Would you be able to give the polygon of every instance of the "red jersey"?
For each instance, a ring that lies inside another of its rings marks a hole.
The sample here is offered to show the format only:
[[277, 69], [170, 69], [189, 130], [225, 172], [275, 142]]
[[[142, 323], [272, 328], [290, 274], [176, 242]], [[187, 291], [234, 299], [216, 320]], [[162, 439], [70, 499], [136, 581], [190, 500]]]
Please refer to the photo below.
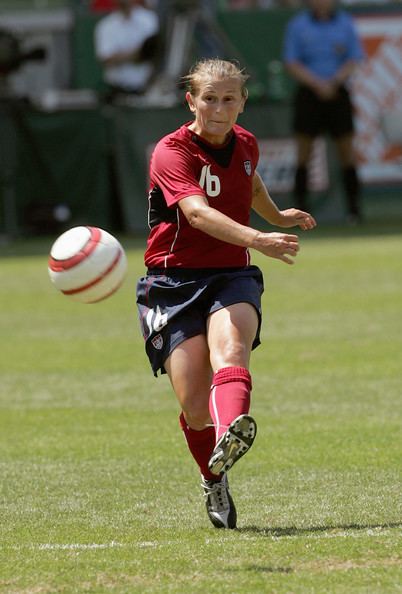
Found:
[[171, 267], [194, 268], [240, 267], [249, 265], [250, 261], [248, 249], [221, 241], [191, 227], [178, 205], [180, 200], [191, 195], [204, 196], [208, 201], [209, 205], [241, 224], [248, 226], [252, 199], [252, 182], [259, 155], [257, 142], [255, 136], [238, 125], [234, 126], [230, 139], [223, 145], [212, 145], [189, 129], [187, 123], [174, 132], [161, 139], [156, 146], [150, 161], [149, 223], [150, 231], [145, 254], [145, 263], [148, 268], [164, 268]]

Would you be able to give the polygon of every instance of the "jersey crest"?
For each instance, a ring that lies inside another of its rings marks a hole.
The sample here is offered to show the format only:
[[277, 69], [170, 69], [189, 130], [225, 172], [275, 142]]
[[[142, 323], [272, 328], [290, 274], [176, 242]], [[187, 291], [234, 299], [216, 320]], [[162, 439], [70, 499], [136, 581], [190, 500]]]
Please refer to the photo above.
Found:
[[151, 341], [155, 349], [160, 350], [163, 348], [163, 339], [160, 333], [153, 338], [152, 339]]
[[251, 176], [252, 170], [251, 162], [250, 160], [246, 160], [245, 162], [244, 160], [244, 167], [246, 172], [248, 176]]

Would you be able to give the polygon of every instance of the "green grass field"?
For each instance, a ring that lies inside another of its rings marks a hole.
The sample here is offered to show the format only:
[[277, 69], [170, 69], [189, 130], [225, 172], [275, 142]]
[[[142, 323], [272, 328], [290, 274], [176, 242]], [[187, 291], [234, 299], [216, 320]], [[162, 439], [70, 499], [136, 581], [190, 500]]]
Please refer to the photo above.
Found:
[[218, 531], [208, 523], [197, 473], [178, 426], [178, 409], [166, 377], [153, 379], [144, 352], [135, 312], [135, 280], [142, 272], [142, 242], [121, 238], [129, 257], [129, 275], [122, 289], [110, 299], [96, 305], [78, 305], [55, 291], [47, 277], [47, 252], [54, 238], [26, 241], [0, 247], [0, 327], [1, 333], [0, 382], [0, 592], [9, 594], [138, 593], [402, 593], [402, 438], [402, 238], [398, 229], [373, 227], [354, 230], [319, 229], [302, 237], [302, 249], [294, 268], [254, 254], [253, 261], [262, 267], [265, 278], [263, 344], [254, 353], [252, 367], [254, 382], [252, 410], [260, 429], [253, 450], [231, 471], [230, 481], [239, 516], [237, 531]]

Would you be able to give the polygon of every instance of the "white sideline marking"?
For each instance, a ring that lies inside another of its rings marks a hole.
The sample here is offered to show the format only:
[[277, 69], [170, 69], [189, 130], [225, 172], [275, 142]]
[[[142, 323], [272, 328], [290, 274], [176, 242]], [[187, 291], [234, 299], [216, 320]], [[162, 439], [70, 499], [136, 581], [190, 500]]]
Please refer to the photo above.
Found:
[[[118, 548], [137, 547], [141, 548], [152, 547], [156, 547], [160, 543], [152, 542], [147, 542], [149, 541], [134, 543], [121, 543], [113, 541], [109, 543], [93, 543], [87, 544], [77, 543], [65, 544], [49, 543], [37, 545], [37, 550], [81, 550], [104, 549]], [[35, 544], [31, 546], [35, 548]]]
[[[51, 543], [39, 544], [36, 548], [39, 550], [83, 550], [100, 549], [119, 548], [124, 546], [123, 544], [113, 541], [109, 543], [87, 543], [89, 544], [79, 543], [63, 544]], [[35, 549], [35, 545], [31, 545], [34, 547]]]
[[[136, 547], [143, 548], [159, 546], [160, 543], [147, 541], [135, 543], [120, 543], [112, 540], [110, 543], [50, 543], [34, 544], [18, 545], [4, 546], [0, 545], [0, 549], [19, 550], [27, 549], [43, 551], [50, 550], [89, 550], [119, 548]], [[164, 544], [171, 544], [170, 542]]]

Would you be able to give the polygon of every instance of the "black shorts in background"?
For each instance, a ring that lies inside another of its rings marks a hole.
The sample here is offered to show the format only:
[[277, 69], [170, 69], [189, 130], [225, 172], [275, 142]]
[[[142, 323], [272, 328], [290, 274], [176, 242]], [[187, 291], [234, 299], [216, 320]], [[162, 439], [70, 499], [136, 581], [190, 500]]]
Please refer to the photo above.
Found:
[[312, 90], [305, 86], [301, 86], [296, 90], [295, 100], [293, 125], [295, 133], [315, 137], [327, 132], [332, 138], [338, 138], [353, 133], [354, 129], [353, 120], [353, 107], [348, 90], [343, 86], [339, 88], [337, 96], [333, 100], [325, 101], [318, 98]]
[[183, 341], [200, 334], [206, 334], [207, 317], [213, 312], [236, 303], [247, 302], [255, 307], [259, 320], [257, 332], [253, 344], [253, 349], [260, 343], [261, 309], [261, 295], [264, 289], [262, 273], [256, 265], [242, 268], [220, 269], [182, 269], [148, 270], [147, 275], [139, 279], [137, 286], [137, 303], [139, 318], [148, 357], [155, 377], [159, 369], [164, 374], [164, 363], [172, 351]]

